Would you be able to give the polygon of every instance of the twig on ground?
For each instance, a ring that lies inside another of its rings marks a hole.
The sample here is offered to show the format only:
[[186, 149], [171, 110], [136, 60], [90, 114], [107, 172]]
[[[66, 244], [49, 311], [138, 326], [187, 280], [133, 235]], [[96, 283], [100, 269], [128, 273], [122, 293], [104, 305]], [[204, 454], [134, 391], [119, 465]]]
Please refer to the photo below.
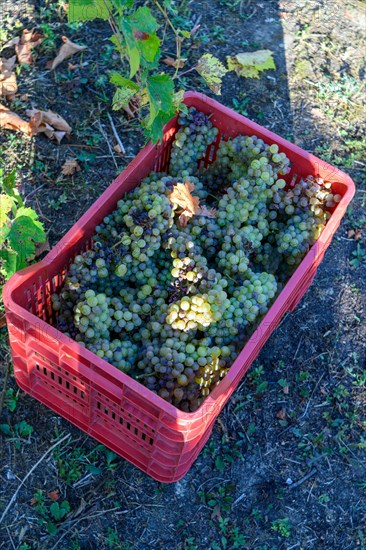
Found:
[[47, 184], [43, 184], [38, 187], [30, 192], [24, 199], [24, 203], [26, 203], [27, 200], [34, 195], [46, 185]]
[[108, 112], [107, 115], [109, 119], [111, 124], [112, 130], [119, 146], [121, 150], [121, 151], [125, 156], [126, 152], [126, 151], [118, 134], [112, 118], [110, 114]]
[[8, 527], [6, 527], [7, 532], [12, 546], [14, 550], [16, 550], [16, 547], [13, 540], [10, 532]]
[[317, 469], [315, 468], [313, 468], [309, 473], [299, 480], [289, 485], [288, 488], [291, 489], [295, 488], [301, 485], [317, 473]]
[[0, 519], [0, 524], [2, 523], [5, 517], [12, 505], [14, 503], [21, 488], [34, 471], [42, 462], [54, 449], [71, 436], [71, 434], [68, 434], [62, 438], [49, 448], [33, 466], [20, 483], [5, 509]]
[[315, 392], [319, 385], [321, 381], [324, 376], [324, 373], [323, 373], [316, 384], [312, 392], [308, 401], [304, 412], [298, 419], [299, 420], [303, 419], [307, 414], [310, 403], [313, 397]]
[[115, 158], [111, 144], [110, 144], [107, 136], [103, 129], [101, 124], [99, 120], [98, 119], [98, 123], [100, 131], [104, 138], [108, 146], [108, 148], [110, 152], [111, 157], [112, 157], [116, 168], [118, 169], [118, 165]]

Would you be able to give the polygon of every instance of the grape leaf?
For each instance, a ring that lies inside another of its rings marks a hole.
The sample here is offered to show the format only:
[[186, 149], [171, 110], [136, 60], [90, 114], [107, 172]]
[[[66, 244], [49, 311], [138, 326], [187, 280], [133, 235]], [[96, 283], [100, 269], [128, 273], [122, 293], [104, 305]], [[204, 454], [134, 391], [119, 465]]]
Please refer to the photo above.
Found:
[[14, 204], [14, 199], [11, 197], [5, 194], [0, 194], [0, 227], [1, 227], [7, 222], [8, 218], [8, 214], [11, 210]]
[[215, 57], [210, 54], [204, 54], [200, 59], [196, 67], [197, 72], [203, 77], [207, 84], [210, 89], [217, 95], [221, 95], [221, 90], [222, 78], [228, 71], [218, 58]]
[[129, 15], [128, 20], [132, 28], [144, 32], [149, 33], [153, 33], [159, 28], [159, 24], [155, 18], [152, 14], [150, 8], [144, 7], [139, 7], [130, 17]]
[[147, 134], [151, 139], [153, 143], [155, 143], [162, 139], [163, 135], [163, 127], [174, 115], [174, 111], [166, 113], [160, 110], [154, 117], [152, 121], [150, 118], [147, 122], [148, 131]]
[[211, 218], [216, 217], [216, 209], [208, 209], [204, 206], [200, 206], [200, 198], [191, 194], [195, 190], [195, 185], [191, 182], [177, 183], [168, 197], [173, 205], [178, 206], [182, 209], [178, 213], [180, 214], [179, 219], [179, 223], [182, 227], [186, 227], [188, 220], [195, 215], [199, 215]]
[[[18, 255], [17, 269], [21, 269], [27, 265], [27, 260], [33, 256], [35, 252], [35, 243], [39, 242], [40, 243], [45, 241], [46, 236], [41, 223], [37, 219], [37, 214], [33, 211], [36, 218], [34, 216], [24, 215], [17, 216], [13, 222], [7, 237], [10, 246]], [[32, 210], [30, 209], [21, 209], [24, 210]]]
[[0, 273], [7, 279], [11, 277], [15, 273], [17, 269], [17, 253], [11, 249], [5, 248], [0, 249]]
[[118, 87], [113, 97], [112, 104], [112, 109], [115, 110], [119, 110], [125, 107], [130, 103], [131, 99], [135, 96], [136, 92], [134, 89], [126, 87]]
[[139, 90], [139, 88], [137, 84], [131, 80], [124, 77], [118, 73], [114, 72], [111, 76], [110, 78], [110, 82], [116, 86], [125, 87], [133, 89], [137, 91]]
[[274, 53], [270, 50], [259, 50], [255, 52], [241, 53], [234, 56], [228, 56], [227, 59], [228, 67], [230, 71], [235, 71], [238, 76], [249, 78], [259, 78], [261, 72], [270, 69], [276, 69], [275, 63], [272, 54]]
[[150, 115], [151, 125], [160, 110], [166, 113], [171, 113], [173, 107], [174, 91], [174, 83], [172, 79], [169, 75], [162, 73], [163, 74], [147, 77], [147, 88], [150, 105]]
[[141, 56], [149, 62], [153, 62], [158, 54], [160, 47], [160, 39], [154, 34], [150, 34], [144, 33], [144, 38], [137, 40], [138, 48], [141, 54]]
[[69, 0], [68, 17], [68, 22], [85, 21], [91, 21], [97, 18], [107, 20], [112, 9], [112, 2], [109, 0]]
[[129, 51], [130, 73], [130, 78], [131, 78], [136, 74], [140, 67], [140, 63], [141, 59], [140, 53], [136, 46], [135, 48], [129, 49]]

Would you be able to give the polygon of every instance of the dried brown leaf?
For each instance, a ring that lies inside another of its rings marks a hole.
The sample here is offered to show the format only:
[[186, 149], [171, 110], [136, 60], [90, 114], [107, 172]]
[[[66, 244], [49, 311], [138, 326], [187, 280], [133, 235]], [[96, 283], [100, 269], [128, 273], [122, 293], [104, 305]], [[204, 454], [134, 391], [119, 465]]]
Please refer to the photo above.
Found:
[[71, 41], [65, 36], [63, 36], [62, 39], [64, 43], [60, 48], [58, 54], [54, 60], [47, 65], [49, 69], [53, 70], [61, 63], [66, 59], [70, 57], [75, 54], [85, 50], [87, 46], [82, 46], [75, 43]]
[[121, 147], [117, 144], [113, 147], [114, 151], [123, 156], [125, 154], [122, 151]]
[[6, 324], [6, 315], [4, 314], [0, 314], [0, 328], [4, 327]]
[[166, 65], [171, 66], [175, 68], [179, 68], [180, 69], [184, 67], [186, 61], [187, 60], [182, 58], [178, 60], [179, 59], [175, 59], [169, 56], [168, 56], [162, 60]]
[[48, 494], [48, 496], [51, 500], [55, 501], [59, 500], [60, 494], [58, 490], [53, 490], [55, 491], [50, 491]]
[[21, 37], [16, 37], [7, 43], [5, 47], [15, 46], [15, 49], [18, 60], [21, 63], [25, 63], [29, 64], [33, 62], [31, 50], [37, 46], [41, 43], [44, 36], [34, 31], [34, 29], [30, 30], [24, 29], [22, 33]]
[[34, 134], [32, 122], [28, 122], [24, 120], [18, 115], [7, 108], [0, 103], [0, 129], [6, 129], [16, 131], [20, 131], [30, 136]]
[[16, 63], [16, 55], [8, 59], [4, 58], [0, 58], [0, 95], [10, 97], [14, 95], [17, 90], [17, 86], [16, 75], [13, 69]]
[[3, 49], [12, 47], [18, 44], [20, 40], [20, 37], [18, 36], [13, 38], [9, 41], [3, 46]]
[[10, 97], [14, 96], [18, 89], [17, 84], [16, 76], [15, 72], [7, 71], [0, 73], [0, 95], [3, 96]]
[[199, 215], [210, 218], [215, 218], [216, 216], [217, 210], [214, 208], [209, 209], [205, 206], [202, 206], [200, 209]]
[[195, 188], [194, 184], [190, 182], [183, 183], [177, 183], [168, 197], [173, 204], [183, 209], [179, 211], [179, 224], [185, 228], [190, 218], [191, 218], [195, 215], [199, 215], [212, 218], [216, 216], [216, 209], [209, 209], [205, 206], [200, 207], [199, 201], [199, 197], [194, 196], [191, 194]]
[[276, 413], [276, 417], [281, 420], [285, 420], [286, 418], [286, 409], [283, 408], [281, 409]]
[[0, 59], [0, 73], [4, 72], [6, 70], [12, 71], [14, 68], [16, 64], [16, 55], [15, 55], [10, 58], [7, 59], [2, 57]]
[[76, 158], [72, 158], [74, 159], [69, 159], [65, 161], [64, 165], [63, 165], [61, 173], [66, 176], [68, 176], [72, 175], [76, 172], [80, 172], [81, 168]]
[[31, 121], [34, 134], [44, 133], [50, 139], [56, 139], [60, 143], [64, 136], [70, 134], [72, 130], [66, 121], [59, 115], [51, 111], [43, 111], [36, 109], [31, 109], [26, 111], [27, 116], [31, 117]]

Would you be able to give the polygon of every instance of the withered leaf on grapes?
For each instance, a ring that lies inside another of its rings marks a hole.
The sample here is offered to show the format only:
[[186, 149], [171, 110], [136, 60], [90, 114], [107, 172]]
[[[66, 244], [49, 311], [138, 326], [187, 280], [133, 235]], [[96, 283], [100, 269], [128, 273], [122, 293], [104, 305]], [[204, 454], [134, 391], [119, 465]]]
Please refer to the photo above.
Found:
[[205, 206], [200, 206], [199, 197], [191, 195], [195, 188], [194, 184], [191, 182], [186, 182], [184, 183], [177, 183], [168, 197], [173, 205], [179, 206], [182, 210], [178, 211], [180, 215], [178, 220], [181, 227], [186, 227], [189, 219], [196, 215], [212, 218], [216, 216], [216, 209], [209, 209]]

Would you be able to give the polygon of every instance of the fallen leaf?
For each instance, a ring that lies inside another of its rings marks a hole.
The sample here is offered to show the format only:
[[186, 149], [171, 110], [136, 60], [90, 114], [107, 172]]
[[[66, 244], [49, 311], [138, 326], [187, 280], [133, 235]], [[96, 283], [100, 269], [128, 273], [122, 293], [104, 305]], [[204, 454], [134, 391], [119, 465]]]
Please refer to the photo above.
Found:
[[21, 36], [19, 41], [15, 45], [15, 49], [19, 63], [31, 64], [33, 61], [31, 50], [37, 46], [41, 43], [44, 37], [40, 34], [36, 32], [32, 29], [31, 31], [24, 29]]
[[216, 215], [216, 209], [208, 209], [205, 206], [201, 207], [199, 203], [199, 197], [194, 196], [191, 194], [195, 188], [194, 184], [190, 182], [183, 183], [177, 183], [174, 187], [172, 192], [168, 196], [172, 204], [179, 206], [182, 210], [178, 212], [180, 214], [179, 218], [179, 222], [182, 227], [186, 227], [189, 219], [196, 215], [201, 215], [207, 217], [214, 218]]
[[50, 491], [48, 494], [48, 496], [51, 500], [55, 501], [59, 500], [60, 494], [58, 490], [53, 490], [55, 491]]
[[17, 86], [16, 75], [13, 69], [15, 65], [16, 60], [16, 56], [12, 56], [14, 57], [8, 59], [0, 58], [0, 95], [10, 97], [14, 95], [17, 91]]
[[47, 66], [50, 70], [54, 70], [59, 64], [73, 55], [80, 52], [85, 50], [87, 46], [81, 46], [71, 41], [65, 36], [63, 36], [62, 39], [64, 43], [60, 48], [58, 53], [56, 57], [53, 61], [48, 63]]
[[348, 238], [352, 238], [356, 241], [362, 239], [362, 229], [359, 228], [355, 230], [352, 229], [348, 230], [347, 236]]
[[72, 175], [76, 172], [78, 172], [82, 169], [78, 163], [76, 158], [72, 158], [74, 159], [69, 159], [65, 161], [64, 165], [63, 165], [61, 173], [66, 176]]
[[283, 408], [281, 409], [276, 413], [276, 417], [281, 420], [285, 420], [286, 418], [286, 410]]
[[0, 129], [6, 129], [16, 131], [20, 131], [30, 136], [34, 134], [32, 121], [28, 122], [24, 120], [18, 115], [7, 108], [0, 103]]
[[31, 121], [34, 134], [45, 133], [49, 139], [56, 139], [59, 144], [64, 136], [70, 134], [72, 130], [66, 121], [59, 115], [51, 111], [43, 111], [36, 109], [31, 109], [26, 111], [27, 116], [31, 117]]
[[221, 90], [222, 78], [228, 71], [218, 58], [215, 57], [210, 54], [205, 54], [200, 58], [196, 67], [197, 72], [199, 73], [206, 82], [209, 88], [217, 95], [221, 95]]
[[0, 328], [1, 328], [6, 325], [6, 315], [4, 314], [0, 314]]
[[4, 45], [3, 44], [3, 49], [12, 47], [18, 44], [20, 40], [20, 37], [18, 36], [13, 38]]
[[228, 69], [231, 71], [235, 71], [238, 76], [249, 78], [259, 78], [260, 72], [270, 69], [276, 69], [276, 67], [273, 58], [273, 52], [270, 50], [259, 50], [255, 52], [250, 52], [240, 53], [233, 56], [227, 56]]
[[123, 153], [120, 146], [118, 145], [119, 144], [115, 145], [113, 149], [115, 149], [113, 150], [119, 154], [123, 155]]
[[15, 55], [10, 58], [7, 59], [2, 57], [0, 59], [0, 72], [2, 72], [5, 70], [7, 70], [12, 71], [14, 68], [16, 64], [16, 57]]
[[175, 68], [180, 68], [180, 69], [184, 67], [186, 61], [187, 60], [182, 58], [178, 60], [168, 56], [162, 60], [166, 65], [171, 66]]
[[284, 386], [282, 389], [283, 393], [287, 395], [288, 393], [289, 395], [289, 386]]
[[72, 71], [76, 69], [77, 67], [78, 66], [71, 63], [68, 63], [68, 70]]
[[23, 102], [27, 102], [29, 99], [29, 94], [27, 93], [23, 94], [18, 98]]

